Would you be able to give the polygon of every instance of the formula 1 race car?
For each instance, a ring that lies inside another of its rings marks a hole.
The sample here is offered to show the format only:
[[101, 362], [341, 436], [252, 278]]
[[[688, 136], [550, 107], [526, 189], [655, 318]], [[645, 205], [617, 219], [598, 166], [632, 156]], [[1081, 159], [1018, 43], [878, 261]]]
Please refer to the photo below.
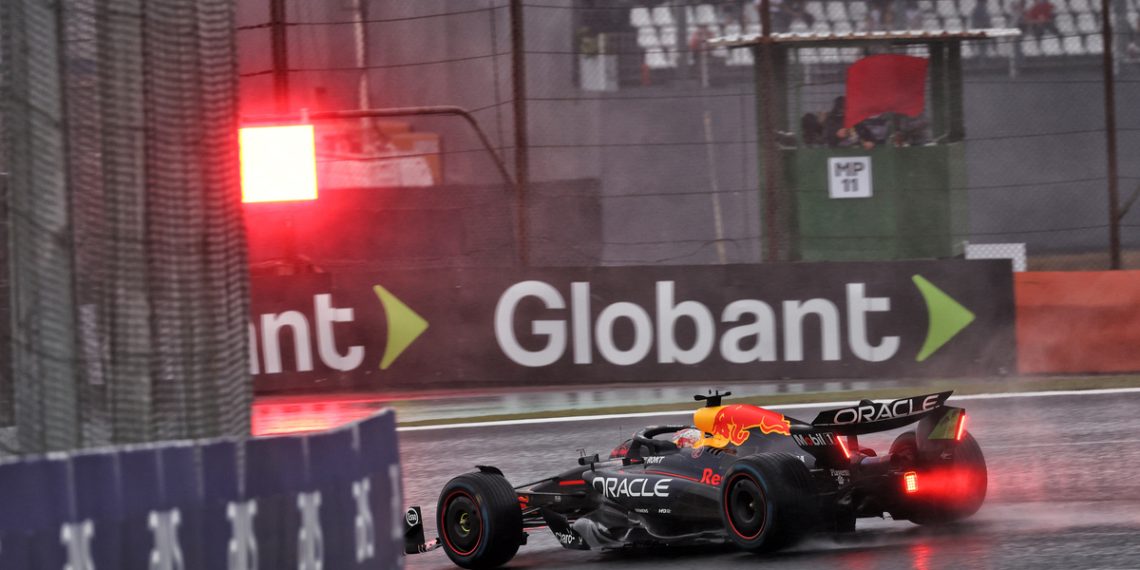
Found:
[[[507, 563], [526, 541], [526, 529], [549, 528], [565, 548], [580, 550], [729, 541], [748, 551], [765, 552], [788, 546], [809, 532], [854, 532], [856, 518], [890, 516], [920, 524], [948, 523], [970, 516], [980, 508], [987, 490], [987, 468], [978, 444], [965, 428], [966, 410], [944, 405], [951, 391], [878, 403], [865, 400], [854, 406], [823, 411], [809, 424], [751, 404], [721, 405], [726, 394], [698, 395], [707, 405], [695, 412], [693, 426], [659, 426], [642, 429], [603, 459], [597, 455], [579, 458], [577, 467], [547, 479], [513, 487], [498, 468], [484, 466], [449, 481], [440, 494], [435, 517], [440, 538], [425, 543], [419, 507], [408, 510], [405, 551], [414, 554], [442, 546], [453, 563], [465, 568], [492, 568]], [[901, 428], [917, 422], [915, 429], [899, 434], [885, 455], [859, 445], [858, 435]]]

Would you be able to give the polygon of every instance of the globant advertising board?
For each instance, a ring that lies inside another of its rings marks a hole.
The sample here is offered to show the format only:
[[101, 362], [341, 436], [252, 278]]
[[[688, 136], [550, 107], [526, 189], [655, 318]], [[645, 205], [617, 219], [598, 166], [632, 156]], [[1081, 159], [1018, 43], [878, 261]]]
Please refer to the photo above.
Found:
[[260, 393], [299, 390], [398, 390], [476, 386], [570, 386], [612, 382], [711, 381], [778, 379], [989, 376], [1015, 371], [1014, 305], [1011, 266], [1007, 260], [799, 263], [750, 265], [562, 268], [490, 268], [383, 271], [258, 278], [253, 281], [249, 360]]

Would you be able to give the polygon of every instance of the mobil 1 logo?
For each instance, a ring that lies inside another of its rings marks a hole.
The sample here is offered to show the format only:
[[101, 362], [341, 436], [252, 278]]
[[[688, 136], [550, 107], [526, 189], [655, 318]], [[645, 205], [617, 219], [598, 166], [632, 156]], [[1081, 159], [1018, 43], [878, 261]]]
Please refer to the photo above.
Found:
[[872, 198], [871, 157], [833, 157], [828, 159], [828, 179], [829, 197], [833, 199], [860, 198]]

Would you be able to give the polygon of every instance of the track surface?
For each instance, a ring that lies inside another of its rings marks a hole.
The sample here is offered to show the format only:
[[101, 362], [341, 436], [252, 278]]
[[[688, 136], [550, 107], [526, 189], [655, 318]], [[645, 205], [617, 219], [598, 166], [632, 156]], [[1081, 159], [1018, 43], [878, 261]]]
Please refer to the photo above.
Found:
[[[1079, 396], [1056, 396], [961, 401], [970, 413], [969, 428], [981, 444], [989, 465], [989, 497], [978, 515], [953, 527], [929, 528], [891, 520], [861, 519], [855, 534], [816, 536], [788, 551], [761, 559], [726, 547], [606, 552], [563, 550], [546, 531], [534, 531], [509, 568], [756, 568], [826, 568], [830, 570], [1006, 568], [1062, 569], [1087, 568], [1140, 568], [1140, 393]], [[473, 469], [474, 464], [492, 464], [501, 468], [515, 485], [550, 475], [575, 464], [576, 449], [605, 453], [640, 426], [691, 421], [685, 415], [401, 432], [400, 441], [407, 502], [423, 506], [430, 536], [434, 536], [436, 493], [450, 477]], [[409, 569], [453, 568], [445, 554], [439, 550], [407, 559]], [[862, 436], [861, 443], [884, 451], [895, 433], [882, 436]], [[787, 410], [788, 415], [810, 421], [821, 407]]]

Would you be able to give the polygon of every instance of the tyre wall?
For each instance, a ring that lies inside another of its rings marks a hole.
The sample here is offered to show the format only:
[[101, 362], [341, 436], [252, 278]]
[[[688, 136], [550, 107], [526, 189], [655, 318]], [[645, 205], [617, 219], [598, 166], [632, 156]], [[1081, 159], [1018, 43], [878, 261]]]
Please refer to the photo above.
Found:
[[386, 569], [402, 567], [403, 503], [393, 411], [384, 411], [365, 420], [314, 435], [255, 439], [243, 442], [228, 440], [181, 442], [32, 458], [0, 466], [0, 567], [9, 570], [103, 569], [254, 570], [258, 568], [293, 568]]

